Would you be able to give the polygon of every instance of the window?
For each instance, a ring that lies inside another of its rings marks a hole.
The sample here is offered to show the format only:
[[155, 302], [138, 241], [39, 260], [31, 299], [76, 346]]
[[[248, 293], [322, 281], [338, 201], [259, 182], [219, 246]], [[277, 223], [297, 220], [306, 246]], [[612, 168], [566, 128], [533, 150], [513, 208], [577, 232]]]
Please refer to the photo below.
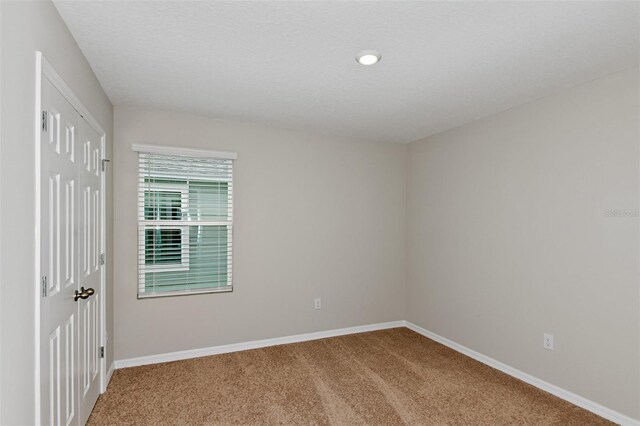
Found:
[[[188, 208], [188, 200], [189, 186], [185, 182], [169, 183], [148, 177], [144, 178], [144, 202], [143, 207], [144, 211], [145, 265], [145, 270], [162, 271], [189, 270], [189, 226], [172, 226], [171, 221], [181, 221]], [[154, 225], [146, 223], [156, 223], [167, 220], [166, 224]]]
[[232, 241], [233, 231], [232, 206], [233, 192], [232, 188], [233, 162], [236, 154], [138, 145], [134, 145], [134, 150], [139, 151], [138, 232], [138, 298], [148, 297], [230, 291], [232, 287]]

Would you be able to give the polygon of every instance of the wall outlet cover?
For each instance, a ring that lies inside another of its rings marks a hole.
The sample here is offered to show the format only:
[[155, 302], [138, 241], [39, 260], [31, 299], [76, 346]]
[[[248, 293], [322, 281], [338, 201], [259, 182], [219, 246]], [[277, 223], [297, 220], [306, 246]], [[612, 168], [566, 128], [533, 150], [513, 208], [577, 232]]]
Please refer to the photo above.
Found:
[[543, 347], [548, 350], [554, 350], [554, 339], [553, 335], [546, 333], [544, 333], [543, 340]]

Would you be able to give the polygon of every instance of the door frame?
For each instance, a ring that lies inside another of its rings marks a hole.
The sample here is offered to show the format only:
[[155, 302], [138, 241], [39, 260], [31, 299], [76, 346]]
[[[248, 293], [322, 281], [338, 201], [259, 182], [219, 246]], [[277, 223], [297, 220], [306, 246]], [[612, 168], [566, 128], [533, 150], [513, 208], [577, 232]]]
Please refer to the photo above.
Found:
[[[42, 274], [40, 261], [41, 257], [41, 196], [42, 192], [41, 183], [41, 135], [42, 85], [43, 79], [47, 79], [70, 103], [82, 117], [100, 136], [103, 160], [106, 154], [106, 133], [98, 122], [48, 61], [40, 51], [36, 51], [35, 63], [36, 67], [35, 78], [35, 166], [35, 238], [34, 269], [36, 273], [34, 278], [35, 292], [35, 416], [35, 423], [40, 424], [42, 419], [40, 410], [41, 396], [40, 345], [41, 297], [41, 278]], [[99, 338], [100, 346], [106, 347], [106, 262], [101, 266], [99, 294], [101, 295], [99, 306]], [[101, 238], [100, 253], [106, 255], [106, 180], [101, 161], [99, 166], [101, 170], [100, 178], [101, 182], [101, 210], [100, 231]], [[100, 382], [100, 393], [105, 393], [107, 384], [106, 379], [106, 357], [101, 357], [99, 366]]]

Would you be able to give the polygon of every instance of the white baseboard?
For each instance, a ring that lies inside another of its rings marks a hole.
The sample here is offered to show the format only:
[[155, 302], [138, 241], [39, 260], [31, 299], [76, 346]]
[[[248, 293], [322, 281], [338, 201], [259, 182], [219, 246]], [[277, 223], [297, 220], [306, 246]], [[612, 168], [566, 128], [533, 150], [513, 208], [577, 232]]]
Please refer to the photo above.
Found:
[[106, 375], [106, 380], [105, 391], [108, 387], [109, 383], [116, 368], [116, 362], [114, 361], [109, 368]]
[[182, 360], [187, 359], [287, 344], [378, 330], [401, 327], [406, 327], [424, 336], [509, 375], [609, 420], [624, 426], [640, 426], [640, 421], [634, 419], [573, 393], [523, 372], [514, 368], [407, 321], [396, 321], [391, 322], [344, 328], [247, 342], [146, 356], [120, 360], [116, 360], [111, 366], [107, 374], [107, 386], [115, 369]]
[[625, 426], [636, 426], [640, 425], [640, 421], [631, 418], [625, 415], [603, 406], [590, 400], [530, 375], [496, 360], [443, 337], [410, 322], [404, 321], [406, 327], [424, 336], [491, 367], [503, 372], [560, 398], [618, 424]]
[[395, 321], [393, 322], [381, 323], [330, 330], [275, 338], [232, 344], [189, 350], [146, 356], [114, 361], [116, 369], [152, 364], [174, 361], [213, 355], [228, 353], [273, 346], [307, 341], [364, 332], [393, 328], [404, 327], [406, 321]]

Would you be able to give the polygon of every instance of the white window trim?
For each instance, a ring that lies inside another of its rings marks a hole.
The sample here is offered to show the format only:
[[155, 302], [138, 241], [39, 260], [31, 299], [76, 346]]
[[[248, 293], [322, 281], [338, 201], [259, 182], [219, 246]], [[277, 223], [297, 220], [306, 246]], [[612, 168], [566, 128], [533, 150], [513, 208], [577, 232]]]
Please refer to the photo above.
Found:
[[234, 160], [238, 158], [238, 153], [227, 151], [215, 151], [189, 148], [185, 148], [165, 146], [141, 144], [132, 144], [132, 150], [138, 152], [166, 155], [181, 156], [207, 158], [224, 159], [229, 159]]

